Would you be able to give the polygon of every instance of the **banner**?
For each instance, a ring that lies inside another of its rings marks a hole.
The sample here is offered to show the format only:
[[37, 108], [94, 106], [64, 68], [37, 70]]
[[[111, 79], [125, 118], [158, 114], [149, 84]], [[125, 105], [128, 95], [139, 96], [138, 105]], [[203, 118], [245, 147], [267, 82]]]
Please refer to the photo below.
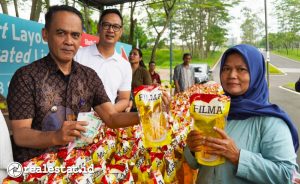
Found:
[[[0, 13], [0, 93], [5, 97], [7, 96], [9, 83], [15, 71], [19, 68], [26, 65], [47, 55], [49, 50], [48, 51], [48, 47], [47, 42], [44, 42], [42, 38], [42, 29], [45, 25], [39, 23], [6, 15]], [[131, 45], [119, 42], [116, 45], [116, 51], [128, 60], [128, 55], [131, 49]], [[99, 38], [95, 36], [83, 33], [85, 34], [82, 35], [81, 46], [87, 46], [98, 42]]]

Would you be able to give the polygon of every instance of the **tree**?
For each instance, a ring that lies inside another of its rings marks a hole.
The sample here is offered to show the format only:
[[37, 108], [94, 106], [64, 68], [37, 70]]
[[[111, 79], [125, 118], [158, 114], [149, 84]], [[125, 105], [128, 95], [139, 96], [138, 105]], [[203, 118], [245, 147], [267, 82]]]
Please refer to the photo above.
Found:
[[258, 39], [260, 37], [261, 37], [263, 25], [264, 25], [262, 21], [257, 15], [256, 13], [252, 13], [250, 9], [248, 8], [243, 8], [242, 11], [243, 16], [246, 18], [240, 27], [242, 31], [242, 36], [241, 38], [243, 43], [254, 45], [257, 45]]
[[148, 48], [148, 45], [150, 41], [146, 32], [140, 23], [137, 22], [135, 26], [134, 32], [132, 40], [133, 40], [132, 43], [129, 43], [130, 31], [130, 25], [129, 21], [130, 17], [126, 16], [124, 16], [123, 19], [124, 19], [124, 23], [123, 28], [124, 30], [121, 38], [120, 41], [123, 42], [131, 44], [134, 47], [136, 47], [137, 43], [137, 39], [139, 43], [139, 48], [143, 49], [144, 48]]
[[3, 14], [7, 14], [8, 16], [8, 10], [7, 1], [5, 0], [0, 0], [0, 2]]
[[13, 0], [14, 4], [15, 12], [16, 13], [16, 17], [19, 17], [18, 5], [18, 1], [17, 0]]
[[228, 12], [227, 8], [233, 5], [236, 1], [207, 0], [206, 0], [186, 0], [181, 2], [179, 9], [178, 14], [175, 19], [176, 23], [179, 27], [177, 32], [181, 33], [180, 34], [179, 38], [181, 38], [186, 45], [193, 56], [198, 56], [199, 58], [203, 58], [207, 57], [210, 52], [215, 50], [217, 47], [221, 47], [224, 43], [226, 34], [225, 25], [229, 20]]
[[276, 0], [275, 3], [275, 9], [276, 7], [275, 14], [276, 15], [280, 28], [280, 32], [277, 34], [281, 36], [280, 38], [281, 42], [279, 43], [282, 44], [278, 47], [283, 47], [287, 50], [286, 51], [288, 55], [288, 49], [291, 48], [293, 49], [294, 47], [299, 48], [299, 36], [298, 36], [300, 29], [300, 4], [298, 0]]
[[30, 20], [34, 21], [38, 21], [40, 16], [40, 14], [42, 10], [43, 1], [41, 0], [32, 0], [32, 3], [30, 16]]
[[170, 21], [174, 14], [176, 9], [175, 7], [177, 0], [164, 0], [160, 3], [164, 3], [162, 7], [161, 4], [155, 2], [155, 0], [152, 0], [150, 4], [146, 7], [146, 11], [149, 18], [149, 20], [148, 24], [153, 27], [157, 35], [153, 46], [151, 55], [150, 60], [156, 61], [156, 51], [160, 40], [163, 34], [167, 28], [170, 22]]
[[130, 24], [129, 37], [128, 42], [129, 44], [133, 44], [134, 35], [135, 25], [137, 24], [137, 20], [133, 17], [136, 5], [137, 2], [131, 2], [130, 5], [131, 3], [130, 14]]
[[300, 4], [298, 0], [275, 0], [275, 14], [277, 17], [278, 22], [280, 26], [280, 30], [284, 32], [288, 32], [291, 31], [296, 33], [299, 32], [300, 28]]

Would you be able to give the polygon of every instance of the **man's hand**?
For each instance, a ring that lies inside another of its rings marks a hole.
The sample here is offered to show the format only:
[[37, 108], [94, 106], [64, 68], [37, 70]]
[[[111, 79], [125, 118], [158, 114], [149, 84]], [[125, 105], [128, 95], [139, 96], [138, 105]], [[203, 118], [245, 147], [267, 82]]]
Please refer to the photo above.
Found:
[[133, 105], [133, 101], [131, 100], [130, 99], [128, 107], [125, 109], [125, 112], [130, 112], [131, 109]]
[[122, 112], [128, 108], [128, 106], [130, 98], [130, 91], [118, 91], [118, 99], [117, 97], [118, 101], [117, 100], [116, 104], [114, 104], [114, 107], [117, 112]]
[[53, 141], [55, 145], [65, 145], [69, 143], [70, 142], [74, 141], [76, 137], [80, 138], [81, 136], [81, 132], [86, 132], [86, 128], [83, 126], [85, 126], [89, 123], [86, 122], [78, 121], [64, 121], [64, 122], [60, 130], [56, 131], [56, 136], [55, 136]]
[[162, 92], [162, 97], [163, 105], [162, 103], [163, 109], [164, 111], [168, 113], [170, 109], [171, 98], [168, 93], [169, 92], [163, 91]]

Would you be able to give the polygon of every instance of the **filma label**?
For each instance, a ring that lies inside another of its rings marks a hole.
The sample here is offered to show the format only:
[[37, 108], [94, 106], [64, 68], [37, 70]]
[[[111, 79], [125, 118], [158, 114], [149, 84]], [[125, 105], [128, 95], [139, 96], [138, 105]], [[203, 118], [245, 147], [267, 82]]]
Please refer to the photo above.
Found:
[[152, 101], [156, 101], [161, 97], [161, 93], [159, 92], [157, 93], [152, 94], [146, 93], [140, 93], [139, 96], [139, 100], [142, 101], [147, 102]]
[[194, 112], [201, 114], [223, 114], [223, 108], [222, 106], [218, 106], [202, 105], [194, 105]]

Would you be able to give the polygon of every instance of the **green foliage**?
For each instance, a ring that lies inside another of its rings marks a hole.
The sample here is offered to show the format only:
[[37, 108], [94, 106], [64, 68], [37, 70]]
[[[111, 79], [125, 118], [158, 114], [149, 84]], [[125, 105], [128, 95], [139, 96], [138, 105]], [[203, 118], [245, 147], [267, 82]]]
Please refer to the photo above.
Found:
[[217, 48], [222, 47], [226, 40], [225, 36], [227, 31], [225, 28], [226, 24], [230, 21], [227, 8], [237, 2], [236, 1], [214, 0], [182, 0], [180, 6], [180, 8], [178, 8], [178, 12], [174, 18], [175, 22], [178, 26], [174, 32], [177, 32], [178, 36], [182, 41], [183, 44], [186, 45], [193, 55], [198, 56], [202, 58], [208, 57], [209, 53]]
[[242, 42], [248, 44], [254, 45], [257, 46], [257, 42], [258, 42], [257, 38], [261, 37], [262, 32], [262, 28], [264, 28], [262, 20], [258, 17], [256, 13], [250, 12], [252, 11], [248, 8], [244, 8], [242, 11], [243, 15], [244, 15], [245, 19], [240, 28], [241, 28], [242, 32]]
[[136, 45], [137, 39], [139, 43], [139, 48], [144, 49], [142, 48], [147, 48], [149, 47], [148, 42], [149, 44], [149, 39], [143, 28], [140, 24], [136, 24], [136, 27], [134, 36], [133, 45]]
[[223, 44], [224, 44], [226, 40], [225, 36], [227, 35], [226, 29], [225, 29], [221, 27], [216, 25], [212, 25], [209, 30], [206, 35], [206, 39], [207, 41], [212, 43], [212, 45], [216, 47], [219, 46], [223, 46]]
[[96, 35], [98, 34], [98, 30], [97, 25], [98, 27], [98, 21], [94, 20], [91, 20], [90, 23], [90, 27], [91, 29], [89, 34]]
[[279, 23], [281, 32], [293, 32], [298, 33], [300, 29], [300, 5], [299, 0], [276, 0], [274, 1], [275, 7], [275, 14]]
[[[149, 38], [146, 33], [144, 29], [139, 22], [135, 26], [135, 30], [133, 40], [133, 47], [136, 47], [137, 43], [137, 39], [139, 43], [139, 48], [144, 49], [149, 47]], [[124, 29], [122, 36], [120, 40], [122, 42], [128, 43], [129, 37], [130, 27], [129, 29], [130, 23], [129, 18], [128, 16], [125, 16], [123, 17], [124, 21], [123, 29]]]
[[289, 48], [299, 48], [299, 44], [300, 36], [293, 32], [280, 32], [278, 33], [270, 33], [269, 36], [269, 41], [270, 49], [273, 50], [278, 50], [285, 49], [287, 56], [289, 53]]
[[86, 33], [89, 34], [93, 35], [97, 35], [98, 31], [97, 27], [98, 23], [98, 20], [93, 20], [91, 17], [91, 16], [93, 12], [91, 9], [88, 9], [86, 13], [85, 13], [84, 9], [81, 9], [81, 12], [83, 16], [84, 22], [84, 28]]

